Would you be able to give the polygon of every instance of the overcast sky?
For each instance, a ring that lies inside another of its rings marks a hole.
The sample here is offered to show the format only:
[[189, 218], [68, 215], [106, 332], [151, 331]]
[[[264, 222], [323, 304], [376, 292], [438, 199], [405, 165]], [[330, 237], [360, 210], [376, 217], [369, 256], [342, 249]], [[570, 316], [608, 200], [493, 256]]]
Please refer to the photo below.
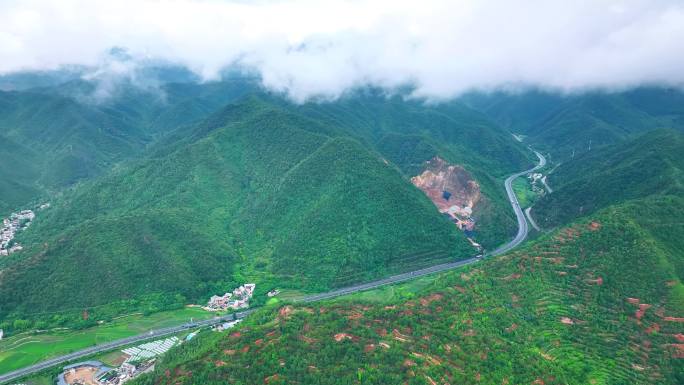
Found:
[[102, 62], [103, 52], [114, 46], [127, 47], [134, 56], [176, 61], [186, 65], [206, 79], [214, 78], [222, 67], [236, 63], [256, 68], [268, 88], [285, 91], [298, 100], [313, 96], [334, 97], [353, 87], [368, 84], [390, 88], [412, 84], [420, 97], [448, 98], [473, 88], [486, 89], [532, 85], [571, 91], [593, 88], [621, 88], [644, 84], [684, 85], [684, 1], [654, 0], [616, 1], [605, 0], [481, 1], [371, 1], [200, 1], [182, 0], [170, 2], [139, 0], [0, 0], [0, 73], [24, 69], [54, 68], [66, 64], [96, 65]]

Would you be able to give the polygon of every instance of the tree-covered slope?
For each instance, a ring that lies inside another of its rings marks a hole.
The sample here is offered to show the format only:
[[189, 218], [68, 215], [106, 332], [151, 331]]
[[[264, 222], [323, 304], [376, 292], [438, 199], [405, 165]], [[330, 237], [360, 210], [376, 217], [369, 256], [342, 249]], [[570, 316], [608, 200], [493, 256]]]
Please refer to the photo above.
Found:
[[[680, 384], [683, 380], [684, 289], [681, 272], [675, 265], [683, 259], [680, 239], [659, 235], [662, 229], [681, 234], [684, 203], [681, 197], [661, 197], [612, 207], [545, 236], [519, 250], [437, 278], [433, 284], [419, 292], [395, 296], [390, 300], [347, 300], [284, 307], [262, 311], [227, 333], [205, 332], [194, 340], [171, 351], [155, 366], [155, 371], [136, 380], [136, 384], [357, 384], [446, 384]], [[640, 209], [651, 206], [654, 214], [644, 221]]]
[[148, 139], [145, 134], [134, 121], [125, 117], [123, 113], [115, 113], [59, 95], [28, 91], [18, 92], [0, 92], [0, 191], [6, 192], [0, 195], [0, 216], [12, 211], [25, 208], [34, 200], [86, 179], [102, 174], [116, 163], [134, 156], [143, 150]]
[[100, 87], [96, 82], [74, 79], [67, 82], [24, 91], [0, 92], [0, 191], [7, 192], [0, 195], [0, 214], [5, 214], [13, 209], [21, 209], [39, 196], [46, 196], [72, 184], [100, 175], [117, 163], [141, 155], [148, 145], [162, 141], [172, 134], [184, 135], [183, 127], [188, 128], [220, 109], [227, 103], [245, 95], [257, 88], [251, 79], [238, 79], [206, 84], [189, 83], [166, 83], [153, 88], [145, 88], [123, 81], [111, 85], [107, 97], [97, 96]]
[[541, 225], [546, 227], [564, 224], [577, 217], [591, 213], [606, 206], [632, 199], [654, 195], [684, 195], [684, 135], [679, 132], [671, 130], [654, 130], [628, 141], [592, 151], [560, 165], [549, 177], [549, 183], [555, 190], [536, 203], [532, 210], [535, 220]]
[[551, 153], [553, 160], [564, 161], [598, 147], [619, 142], [653, 129], [663, 128], [684, 129], [684, 92], [678, 89], [645, 87], [624, 91], [605, 92], [597, 91], [565, 95], [537, 90], [529, 90], [516, 93], [505, 93], [501, 92], [489, 94], [475, 93], [466, 95], [463, 99], [467, 104], [481, 111], [505, 128], [526, 136], [525, 142], [541, 150]]
[[473, 175], [480, 186], [484, 196], [480, 204], [476, 206], [473, 215], [477, 223], [477, 241], [492, 249], [503, 242], [516, 232], [516, 223], [504, 191], [502, 180], [507, 175], [530, 167], [534, 161], [532, 152], [513, 140], [509, 134], [482, 114], [458, 102], [427, 105], [422, 101], [406, 100], [399, 96], [391, 97], [367, 89], [330, 103], [310, 103], [293, 107], [305, 115], [343, 128], [377, 151], [387, 160], [397, 166], [407, 180], [424, 172], [426, 162], [437, 156], [452, 164], [460, 165]]
[[105, 176], [67, 191], [39, 216], [19, 240], [28, 247], [17, 260], [1, 272], [2, 317], [19, 317], [43, 312], [87, 308], [115, 301], [159, 293], [184, 295], [188, 300], [203, 302], [218, 291], [232, 288], [237, 283], [252, 279], [261, 287], [272, 285], [309, 290], [320, 290], [411, 268], [471, 256], [475, 251], [458, 230], [438, 213], [430, 201], [391, 164], [340, 129], [285, 110], [257, 98], [248, 98], [213, 115], [178, 142], [154, 149], [148, 156], [117, 168]]

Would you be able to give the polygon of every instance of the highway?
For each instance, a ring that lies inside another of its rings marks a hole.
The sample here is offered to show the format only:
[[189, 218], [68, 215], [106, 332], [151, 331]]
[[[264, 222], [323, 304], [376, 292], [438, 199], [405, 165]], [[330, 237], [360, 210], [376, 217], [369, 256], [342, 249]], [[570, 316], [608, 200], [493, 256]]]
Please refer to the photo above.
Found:
[[[457, 268], [480, 261], [482, 258], [502, 254], [514, 248], [524, 241], [528, 232], [528, 223], [512, 188], [512, 183], [514, 179], [545, 166], [546, 160], [539, 152], [534, 151], [540, 162], [535, 167], [509, 176], [505, 181], [506, 192], [516, 215], [518, 226], [518, 232], [513, 240], [482, 256], [477, 256], [467, 259], [433, 266], [392, 276], [374, 281], [321, 293], [309, 295], [295, 300], [294, 302], [306, 303], [318, 301], [372, 289], [386, 285], [399, 283], [423, 276]], [[82, 350], [57, 357], [20, 369], [0, 375], [0, 384], [8, 382], [50, 367], [128, 345], [144, 341], [178, 333], [188, 329], [210, 326], [232, 320], [232, 314], [196, 322], [157, 330], [152, 330], [147, 333], [93, 346]], [[257, 309], [250, 309], [234, 314], [238, 320], [244, 318]]]

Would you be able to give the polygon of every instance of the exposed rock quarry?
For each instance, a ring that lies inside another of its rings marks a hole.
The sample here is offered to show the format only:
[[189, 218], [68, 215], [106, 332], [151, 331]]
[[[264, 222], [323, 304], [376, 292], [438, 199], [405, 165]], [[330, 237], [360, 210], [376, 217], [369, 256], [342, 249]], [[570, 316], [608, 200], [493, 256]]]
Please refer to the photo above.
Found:
[[412, 178], [411, 181], [414, 185], [426, 193], [438, 208], [440, 212], [449, 214], [452, 218], [464, 221], [463, 226], [471, 227], [473, 223], [467, 224], [465, 222], [472, 222], [470, 219], [474, 208], [480, 200], [480, 186], [464, 168], [458, 165], [451, 165], [439, 157], [435, 157], [427, 162], [425, 171], [421, 174]]

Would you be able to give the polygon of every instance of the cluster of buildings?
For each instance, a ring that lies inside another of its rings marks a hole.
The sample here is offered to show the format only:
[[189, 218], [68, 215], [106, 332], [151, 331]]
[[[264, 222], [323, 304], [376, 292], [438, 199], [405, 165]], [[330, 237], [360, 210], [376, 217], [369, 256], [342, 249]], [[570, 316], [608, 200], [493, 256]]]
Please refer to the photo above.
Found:
[[14, 238], [17, 232], [30, 226], [31, 222], [35, 217], [35, 213], [31, 210], [21, 210], [23, 211], [12, 213], [9, 217], [2, 219], [2, 225], [0, 228], [0, 256], [6, 256], [15, 252], [22, 250], [22, 246], [18, 243], [14, 242]]
[[124, 354], [129, 355], [125, 362], [137, 362], [156, 357], [157, 356], [163, 354], [179, 343], [179, 339], [174, 336], [166, 339], [155, 341], [122, 350]]
[[236, 320], [219, 324], [212, 328], [213, 331], [221, 332], [225, 330], [229, 329], [233, 327], [242, 321], [242, 319], [238, 319]]
[[544, 178], [543, 174], [539, 173], [529, 173], [527, 176], [530, 181], [530, 184], [533, 191], [535, 193], [538, 195], [544, 195], [546, 192], [543, 186], [542, 185], [544, 182], [543, 178]]
[[215, 295], [210, 298], [207, 305], [204, 309], [210, 311], [215, 311], [231, 309], [235, 310], [249, 307], [249, 301], [253, 295], [256, 284], [251, 283], [242, 285], [238, 288], [234, 289], [232, 293], [226, 293], [221, 296]]
[[156, 357], [165, 353], [174, 346], [178, 345], [180, 341], [178, 337], [173, 337], [142, 344], [137, 346], [124, 349], [122, 351], [126, 358], [122, 364], [115, 368], [110, 368], [106, 366], [101, 362], [92, 360], [78, 363], [71, 365], [65, 367], [63, 372], [58, 376], [57, 385], [120, 385], [139, 375], [148, 371], [153, 370]]

